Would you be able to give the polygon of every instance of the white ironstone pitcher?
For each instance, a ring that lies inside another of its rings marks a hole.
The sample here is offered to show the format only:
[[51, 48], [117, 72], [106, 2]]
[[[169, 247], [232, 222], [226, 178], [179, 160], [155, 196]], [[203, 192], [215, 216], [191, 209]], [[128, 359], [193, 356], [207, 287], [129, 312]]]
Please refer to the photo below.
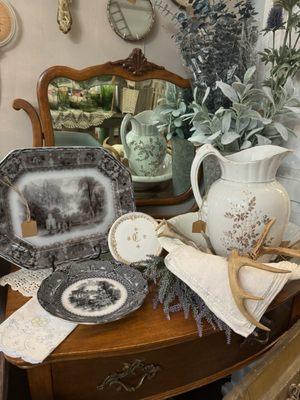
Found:
[[191, 174], [192, 187], [197, 204], [202, 207], [203, 200], [200, 193], [198, 178], [198, 171], [203, 160], [209, 155], [214, 155], [219, 161], [222, 173], [220, 178], [210, 188], [203, 206], [202, 218], [206, 220], [207, 226], [207, 232], [216, 254], [223, 256], [228, 255], [232, 249], [237, 249], [244, 253], [250, 251], [257, 241], [264, 226], [271, 218], [276, 218], [276, 222], [272, 227], [268, 237], [268, 245], [279, 246], [288, 223], [290, 211], [290, 203], [288, 195], [284, 188], [276, 179], [276, 173], [282, 160], [292, 151], [278, 146], [268, 145], [255, 147], [224, 157], [209, 143], [199, 148], [192, 165]]
[[[134, 117], [130, 114], [127, 114], [124, 118], [121, 125], [121, 139], [127, 159], [128, 159], [131, 171], [137, 175], [142, 176], [159, 176], [162, 172], [163, 166], [167, 151], [167, 144], [165, 138], [158, 130], [156, 123], [157, 118], [154, 112], [150, 110], [142, 112]], [[126, 130], [129, 123], [132, 125], [132, 130], [126, 135]]]

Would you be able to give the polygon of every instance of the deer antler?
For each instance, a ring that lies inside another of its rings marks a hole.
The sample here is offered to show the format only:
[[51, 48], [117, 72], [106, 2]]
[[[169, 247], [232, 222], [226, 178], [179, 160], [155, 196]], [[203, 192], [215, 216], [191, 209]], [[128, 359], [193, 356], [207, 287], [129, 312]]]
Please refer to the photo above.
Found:
[[247, 299], [259, 301], [263, 299], [245, 292], [241, 287], [238, 276], [240, 269], [244, 266], [250, 266], [259, 269], [274, 273], [287, 273], [292, 271], [275, 268], [255, 261], [260, 255], [269, 254], [281, 255], [295, 257], [300, 257], [300, 250], [298, 249], [299, 243], [294, 244], [294, 248], [278, 247], [270, 247], [264, 246], [266, 240], [271, 228], [275, 222], [275, 219], [271, 219], [265, 226], [260, 237], [248, 256], [241, 256], [237, 250], [233, 250], [228, 259], [228, 265], [229, 281], [233, 297], [237, 306], [242, 314], [254, 325], [261, 329], [269, 331], [269, 329], [257, 321], [249, 312], [246, 308], [244, 301]]
[[264, 299], [261, 297], [254, 296], [242, 289], [240, 284], [239, 277], [239, 272], [242, 267], [247, 266], [263, 270], [274, 273], [286, 273], [290, 272], [290, 271], [272, 267], [273, 266], [266, 265], [250, 259], [248, 256], [241, 256], [237, 250], [233, 250], [228, 259], [228, 264], [229, 282], [232, 294], [235, 302], [237, 306], [240, 311], [247, 319], [251, 323], [262, 330], [269, 331], [270, 329], [266, 327], [256, 320], [249, 312], [246, 307], [244, 302], [246, 299], [260, 301]]
[[[187, 245], [192, 246], [198, 250], [198, 246], [191, 240], [181, 233], [170, 223], [165, 220], [162, 220], [155, 230], [159, 233], [157, 233], [157, 237], [165, 237], [174, 239], [178, 239]], [[163, 229], [159, 232], [162, 227]]]

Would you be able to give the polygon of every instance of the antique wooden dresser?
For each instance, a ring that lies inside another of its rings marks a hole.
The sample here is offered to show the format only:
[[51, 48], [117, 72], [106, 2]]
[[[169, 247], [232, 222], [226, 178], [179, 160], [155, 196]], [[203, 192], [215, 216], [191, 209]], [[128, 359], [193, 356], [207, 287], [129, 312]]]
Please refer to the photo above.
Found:
[[[80, 325], [70, 335], [42, 364], [34, 366], [19, 359], [6, 358], [9, 362], [27, 371], [32, 400], [94, 400], [101, 399], [110, 400], [143, 399], [152, 400], [165, 399], [201, 386], [228, 375], [266, 352], [277, 340], [300, 316], [300, 281], [294, 281], [289, 283], [277, 297], [264, 317], [271, 327], [270, 335], [261, 331], [246, 340], [240, 336], [232, 334], [231, 344], [227, 344], [224, 333], [214, 329], [208, 325], [204, 325], [203, 336], [199, 338], [193, 319], [185, 320], [182, 314], [175, 314], [170, 321], [166, 319], [161, 308], [153, 311], [151, 293], [142, 308], [125, 319], [105, 325], [92, 326]], [[6, 316], [10, 315], [28, 300], [16, 291], [8, 290]]]

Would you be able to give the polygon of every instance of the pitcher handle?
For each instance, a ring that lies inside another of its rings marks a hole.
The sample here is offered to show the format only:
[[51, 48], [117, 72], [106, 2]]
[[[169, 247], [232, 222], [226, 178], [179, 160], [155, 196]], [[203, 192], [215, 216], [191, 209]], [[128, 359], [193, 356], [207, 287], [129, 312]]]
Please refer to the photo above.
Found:
[[218, 158], [222, 158], [222, 157], [218, 151], [210, 144], [206, 144], [202, 146], [201, 146], [197, 152], [193, 161], [191, 169], [191, 183], [194, 196], [199, 207], [203, 206], [202, 205], [203, 200], [201, 195], [200, 192], [198, 181], [198, 172], [201, 165], [205, 158], [210, 155], [214, 155]]
[[122, 121], [121, 127], [120, 131], [121, 141], [123, 145], [125, 154], [127, 158], [128, 159], [129, 159], [130, 153], [130, 149], [127, 143], [126, 134], [127, 136], [127, 129], [128, 125], [131, 121], [133, 119], [133, 115], [131, 114], [126, 114]]

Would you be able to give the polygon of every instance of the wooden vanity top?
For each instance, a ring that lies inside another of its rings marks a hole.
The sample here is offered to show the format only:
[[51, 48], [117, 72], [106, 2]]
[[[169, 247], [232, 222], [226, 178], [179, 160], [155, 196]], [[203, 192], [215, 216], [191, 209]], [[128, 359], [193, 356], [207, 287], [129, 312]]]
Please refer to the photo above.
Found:
[[[191, 318], [185, 320], [182, 313], [172, 315], [169, 321], [165, 316], [160, 306], [153, 311], [152, 302], [152, 295], [151, 291], [144, 304], [139, 310], [122, 320], [103, 325], [79, 325], [53, 352], [46, 360], [45, 363], [49, 363], [66, 360], [74, 360], [83, 358], [110, 357], [108, 356], [132, 354], [144, 351], [149, 351], [192, 340], [198, 337], [195, 321]], [[271, 305], [269, 311], [277, 307], [300, 292], [300, 281], [294, 281], [287, 284]], [[6, 310], [6, 318], [29, 300], [19, 293], [9, 289]], [[21, 360], [7, 357], [10, 362], [20, 367], [26, 368], [33, 366]], [[204, 323], [203, 336], [207, 336], [216, 333], [209, 324]], [[224, 347], [226, 344], [225, 333], [224, 335]]]

